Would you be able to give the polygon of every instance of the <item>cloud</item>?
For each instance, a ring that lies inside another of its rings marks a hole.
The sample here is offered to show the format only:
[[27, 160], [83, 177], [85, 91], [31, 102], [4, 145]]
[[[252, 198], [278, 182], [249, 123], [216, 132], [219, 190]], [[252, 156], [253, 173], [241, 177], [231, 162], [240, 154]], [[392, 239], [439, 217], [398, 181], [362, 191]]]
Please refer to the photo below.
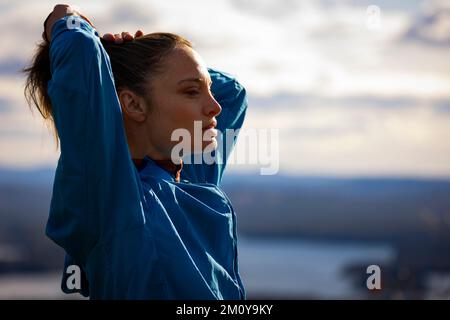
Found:
[[418, 42], [429, 46], [450, 47], [450, 6], [446, 3], [439, 1], [435, 1], [426, 6], [414, 21], [410, 27], [403, 36], [402, 40], [406, 42]]
[[113, 21], [120, 21], [120, 23], [133, 23], [137, 25], [146, 24], [150, 21], [156, 21], [157, 17], [152, 10], [151, 5], [146, 5], [145, 7], [136, 2], [132, 1], [128, 1], [125, 3], [117, 3], [112, 7], [108, 16]]
[[[249, 92], [249, 108], [245, 128], [281, 128], [280, 157], [283, 168], [291, 172], [345, 174], [373, 174], [392, 173], [442, 175], [450, 175], [450, 148], [446, 142], [450, 137], [450, 119], [449, 106], [450, 78], [449, 45], [435, 45], [433, 41], [446, 43], [445, 20], [437, 10], [445, 1], [432, 5], [432, 10], [419, 6], [419, 0], [398, 2], [384, 0], [376, 2], [382, 9], [381, 29], [375, 32], [366, 28], [366, 6], [373, 3], [368, 0], [276, 1], [236, 0], [160, 1], [134, 0], [125, 4], [117, 0], [107, 2], [78, 1], [81, 9], [90, 16], [101, 33], [143, 28], [145, 32], [164, 31], [179, 33], [193, 42], [209, 66], [234, 74]], [[32, 55], [35, 42], [40, 39], [43, 20], [55, 2], [53, 1], [2, 1], [0, 5], [3, 14], [0, 27], [7, 32], [0, 48], [0, 137], [0, 164], [27, 166], [56, 163], [57, 158], [51, 134], [43, 125], [40, 116], [31, 117], [23, 96], [23, 77], [15, 73]], [[409, 31], [412, 37], [407, 41], [402, 40]], [[427, 20], [430, 11], [435, 18]]]
[[0, 97], [0, 114], [5, 113], [11, 110], [11, 101], [2, 97]]
[[0, 60], [0, 77], [5, 76], [17, 75], [21, 74], [21, 70], [25, 67], [26, 63], [24, 60], [12, 57], [13, 58], [4, 59]]
[[[399, 43], [399, 35], [403, 35], [413, 19], [411, 12], [420, 9], [416, 1], [400, 6], [384, 1], [380, 2], [383, 15], [382, 28], [379, 32], [372, 32], [366, 28], [366, 4], [355, 1], [285, 1], [263, 0], [227, 1], [223, 0], [211, 1], [200, 0], [188, 2], [170, 1], [152, 2], [137, 0], [125, 3], [112, 0], [106, 5], [91, 1], [80, 1], [79, 6], [90, 15], [100, 32], [117, 32], [142, 28], [145, 32], [164, 31], [179, 33], [190, 39], [209, 65], [237, 75], [250, 91], [268, 96], [283, 91], [306, 94], [318, 94], [338, 96], [369, 94], [389, 96], [407, 94], [442, 96], [448, 89], [450, 67], [445, 58], [448, 52], [432, 52], [421, 45], [412, 48], [406, 44]], [[11, 44], [0, 48], [0, 59], [18, 59], [4, 66], [6, 73], [13, 72], [11, 66], [27, 60], [32, 56], [35, 41], [40, 39], [42, 21], [54, 3], [24, 1], [10, 6], [6, 16], [0, 22], [0, 27], [8, 32], [4, 41]], [[420, 63], [429, 56], [433, 57], [428, 64]]]
[[301, 6], [300, 2], [295, 0], [230, 0], [230, 3], [234, 6], [236, 10], [243, 11], [249, 14], [262, 16], [271, 19], [281, 19], [294, 13], [298, 10]]
[[450, 177], [450, 146], [444, 142], [450, 139], [450, 113], [435, 107], [439, 103], [446, 107], [449, 101], [431, 100], [413, 100], [407, 97], [374, 100], [372, 96], [354, 98], [324, 99], [320, 97], [300, 97], [288, 96], [279, 98], [280, 103], [273, 99], [260, 109], [257, 99], [250, 99], [247, 122], [244, 128], [258, 128], [263, 129], [278, 128], [280, 133], [280, 168], [285, 172], [294, 172], [300, 174], [337, 175], [393, 175], [416, 176], [443, 176]]
[[436, 111], [437, 112], [441, 112], [450, 114], [450, 99], [440, 99], [442, 100], [437, 100], [433, 105]]
[[351, 96], [334, 98], [332, 97], [326, 97], [319, 95], [303, 95], [288, 93], [279, 93], [270, 97], [260, 97], [252, 94], [249, 98], [249, 104], [261, 108], [284, 108], [288, 109], [321, 106], [321, 107], [332, 106], [340, 106], [344, 108], [364, 108], [368, 109], [375, 108], [382, 108], [390, 110], [393, 110], [397, 108], [406, 108], [414, 106], [417, 104], [417, 100], [408, 96], [382, 97], [369, 95]]

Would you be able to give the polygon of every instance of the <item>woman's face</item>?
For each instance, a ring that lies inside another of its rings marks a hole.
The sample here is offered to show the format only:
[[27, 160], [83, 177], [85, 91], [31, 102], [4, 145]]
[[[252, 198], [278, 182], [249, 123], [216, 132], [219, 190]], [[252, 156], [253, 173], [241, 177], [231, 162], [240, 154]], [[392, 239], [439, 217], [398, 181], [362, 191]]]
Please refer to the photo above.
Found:
[[[176, 49], [168, 56], [163, 59], [163, 71], [160, 75], [156, 76], [148, 83], [151, 103], [149, 107], [150, 112], [146, 119], [145, 124], [152, 147], [170, 159], [172, 148], [181, 141], [171, 141], [171, 137], [174, 130], [182, 128], [189, 132], [191, 139], [191, 152], [202, 152], [208, 145], [208, 149], [217, 147], [217, 142], [215, 136], [217, 132], [213, 129], [203, 129], [212, 124], [217, 125], [216, 117], [221, 111], [221, 107], [210, 92], [211, 80], [205, 64], [201, 57], [191, 48], [183, 46]], [[194, 148], [194, 138], [202, 139], [196, 146], [202, 147], [200, 151], [198, 147]], [[195, 135], [194, 121], [198, 121], [196, 128], [197, 135]], [[207, 140], [203, 141], [202, 136]]]

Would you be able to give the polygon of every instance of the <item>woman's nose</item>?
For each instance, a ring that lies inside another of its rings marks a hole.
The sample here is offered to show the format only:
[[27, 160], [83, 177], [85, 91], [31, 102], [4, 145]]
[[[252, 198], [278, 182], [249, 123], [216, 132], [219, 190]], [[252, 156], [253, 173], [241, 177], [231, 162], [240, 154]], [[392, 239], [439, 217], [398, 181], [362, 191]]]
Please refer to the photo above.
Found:
[[222, 110], [222, 108], [212, 95], [210, 92], [210, 98], [205, 108], [205, 115], [212, 117], [216, 116], [220, 114]]

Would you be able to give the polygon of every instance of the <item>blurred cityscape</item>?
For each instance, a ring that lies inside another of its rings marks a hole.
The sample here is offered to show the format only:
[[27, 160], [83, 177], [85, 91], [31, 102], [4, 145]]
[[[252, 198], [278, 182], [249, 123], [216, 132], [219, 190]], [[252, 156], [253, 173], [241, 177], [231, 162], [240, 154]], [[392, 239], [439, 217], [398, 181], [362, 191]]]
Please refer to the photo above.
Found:
[[[248, 298], [275, 299], [407, 299], [449, 298], [450, 260], [450, 181], [377, 178], [359, 179], [277, 176], [230, 175], [225, 178], [223, 186], [232, 201], [238, 217], [239, 243], [239, 259], [242, 277], [248, 291]], [[0, 298], [78, 298], [78, 296], [64, 296], [59, 289], [63, 257], [63, 251], [44, 236], [44, 231], [50, 202], [53, 172], [50, 168], [31, 171], [0, 170]], [[375, 264], [381, 267], [382, 289], [375, 292], [366, 289], [367, 267]]]

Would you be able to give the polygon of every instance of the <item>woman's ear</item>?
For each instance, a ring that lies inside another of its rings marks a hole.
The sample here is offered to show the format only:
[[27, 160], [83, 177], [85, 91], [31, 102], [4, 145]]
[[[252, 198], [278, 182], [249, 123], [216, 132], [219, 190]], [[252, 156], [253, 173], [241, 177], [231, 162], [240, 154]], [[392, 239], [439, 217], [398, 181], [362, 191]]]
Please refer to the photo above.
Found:
[[145, 104], [145, 100], [132, 91], [127, 89], [122, 89], [119, 93], [118, 97], [120, 102], [123, 113], [134, 121], [141, 122], [145, 121], [147, 116], [147, 107]]

